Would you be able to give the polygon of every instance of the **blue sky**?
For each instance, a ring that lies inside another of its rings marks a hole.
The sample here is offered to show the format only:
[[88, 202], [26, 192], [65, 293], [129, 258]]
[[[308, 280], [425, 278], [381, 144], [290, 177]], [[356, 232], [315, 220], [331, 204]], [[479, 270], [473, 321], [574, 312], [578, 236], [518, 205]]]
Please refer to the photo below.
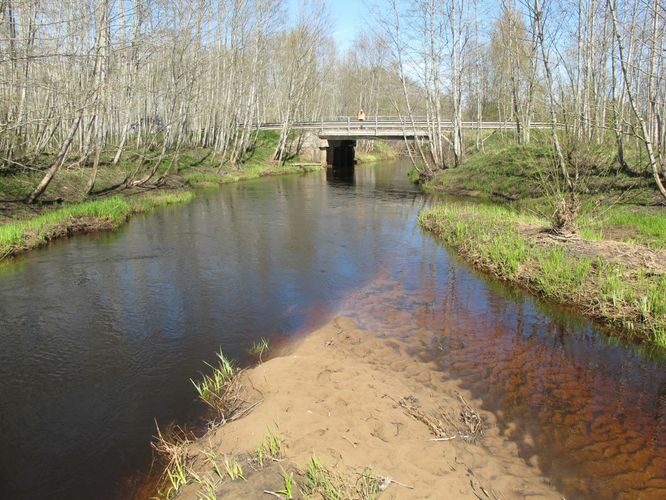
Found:
[[[360, 0], [327, 0], [325, 3], [327, 4], [332, 24], [331, 34], [334, 38], [340, 52], [344, 52], [352, 43], [356, 35], [363, 25], [364, 20], [367, 16], [367, 8], [364, 1]], [[287, 0], [290, 13], [293, 19], [298, 8], [302, 0]]]

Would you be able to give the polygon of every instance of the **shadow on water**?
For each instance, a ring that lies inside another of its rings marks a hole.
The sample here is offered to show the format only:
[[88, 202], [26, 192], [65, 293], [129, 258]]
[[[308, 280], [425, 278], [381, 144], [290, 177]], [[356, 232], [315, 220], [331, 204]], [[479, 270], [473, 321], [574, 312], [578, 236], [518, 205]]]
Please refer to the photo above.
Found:
[[407, 182], [405, 165], [356, 166], [351, 176], [348, 171], [265, 179], [229, 186], [201, 195], [190, 205], [134, 219], [120, 234], [77, 238], [28, 255], [13, 266], [0, 271], [0, 498], [113, 498], [121, 495], [123, 480], [151, 462], [150, 441], [156, 425], [191, 419], [195, 395], [189, 379], [195, 377], [218, 348], [242, 362], [247, 362], [246, 349], [259, 337], [270, 337], [274, 344], [317, 327], [341, 312], [355, 317], [364, 326], [385, 336], [398, 336], [413, 346], [413, 356], [436, 361], [446, 375], [456, 378], [498, 416], [502, 432], [516, 442], [523, 457], [549, 475], [563, 492], [574, 497], [664, 497], [666, 490], [666, 378], [663, 355], [645, 356], [641, 351], [602, 336], [585, 320], [535, 301], [474, 273], [418, 228], [415, 216], [430, 200]]
[[326, 178], [329, 185], [349, 186], [353, 186], [355, 182], [355, 165], [348, 166], [328, 167], [326, 170]]

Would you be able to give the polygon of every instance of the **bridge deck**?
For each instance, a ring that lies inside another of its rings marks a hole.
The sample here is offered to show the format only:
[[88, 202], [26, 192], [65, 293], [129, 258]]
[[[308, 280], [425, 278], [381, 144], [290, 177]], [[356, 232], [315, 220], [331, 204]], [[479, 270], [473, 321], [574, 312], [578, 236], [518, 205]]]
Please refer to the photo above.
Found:
[[[291, 129], [310, 130], [315, 132], [323, 139], [340, 139], [345, 140], [382, 138], [387, 139], [397, 139], [423, 137], [429, 136], [430, 132], [439, 129], [444, 133], [453, 128], [453, 123], [449, 121], [442, 121], [437, 124], [421, 118], [411, 121], [385, 117], [360, 121], [350, 117], [344, 118], [328, 119], [317, 122], [296, 122], [291, 124]], [[482, 129], [487, 130], [510, 129], [515, 125], [511, 122], [462, 122], [460, 126], [464, 129]], [[258, 130], [280, 130], [283, 126], [278, 123], [266, 123], [259, 125]], [[542, 122], [530, 123], [530, 128], [549, 128], [551, 124]]]

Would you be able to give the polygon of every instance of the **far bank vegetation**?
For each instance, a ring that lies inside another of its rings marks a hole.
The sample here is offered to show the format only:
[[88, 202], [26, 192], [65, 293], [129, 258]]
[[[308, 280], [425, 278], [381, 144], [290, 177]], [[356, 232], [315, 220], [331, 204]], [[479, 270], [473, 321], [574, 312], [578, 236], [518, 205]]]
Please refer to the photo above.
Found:
[[[77, 168], [86, 169], [85, 192], [160, 184], [193, 162], [182, 162], [191, 150], [207, 150], [203, 163], [214, 172], [240, 169], [257, 144], [257, 123], [274, 122], [282, 124], [267, 161], [284, 162], [288, 156], [287, 144], [295, 122], [356, 114], [363, 107], [369, 116], [396, 116], [404, 123], [425, 119], [430, 129], [428, 141], [409, 141], [409, 154], [422, 179], [430, 179], [441, 171], [460, 167], [496, 134], [523, 147], [534, 141], [534, 123], [546, 134], [557, 176], [548, 181], [559, 188], [553, 224], [565, 233], [577, 215], [579, 183], [593, 165], [612, 168], [614, 173], [651, 178], [653, 188], [666, 200], [664, 155], [666, 146], [664, 70], [666, 7], [660, 0], [503, 1], [499, 4], [482, 0], [391, 0], [367, 11], [378, 20], [374, 29], [363, 31], [342, 55], [327, 32], [331, 20], [322, 1], [305, 0], [294, 17], [283, 0], [104, 0], [97, 2], [86, 0], [9, 0], [0, 4], [0, 180], [18, 174], [29, 174], [33, 184], [3, 195], [11, 200], [18, 196], [31, 203], [40, 199], [55, 177]], [[502, 123], [499, 131], [485, 131], [481, 125], [488, 121]], [[121, 169], [111, 180], [101, 170]], [[372, 142], [358, 147], [371, 154]], [[614, 153], [611, 158], [599, 154], [601, 148]]]

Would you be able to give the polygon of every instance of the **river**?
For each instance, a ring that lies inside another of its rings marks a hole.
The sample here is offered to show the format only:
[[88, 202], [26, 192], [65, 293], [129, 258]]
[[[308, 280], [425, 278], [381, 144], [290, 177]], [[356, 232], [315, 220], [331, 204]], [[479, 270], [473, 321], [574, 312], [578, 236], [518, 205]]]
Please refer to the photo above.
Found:
[[502, 431], [516, 442], [524, 459], [542, 470], [563, 493], [574, 498], [666, 498], [666, 358], [609, 339], [587, 321], [565, 311], [548, 306], [477, 274], [417, 227], [417, 212], [433, 201], [407, 182], [405, 164], [357, 167], [354, 178], [324, 173], [261, 179], [201, 193], [191, 204], [137, 217], [119, 232], [79, 237], [38, 250], [0, 268], [0, 498], [116, 498], [127, 493], [127, 480], [149, 465], [155, 425], [192, 419], [195, 396], [191, 382], [219, 348], [242, 363], [249, 361], [245, 352], [255, 339], [266, 337], [277, 343], [308, 332], [342, 312], [382, 335], [413, 339], [413, 356], [436, 361], [447, 375], [456, 378], [498, 416]]

